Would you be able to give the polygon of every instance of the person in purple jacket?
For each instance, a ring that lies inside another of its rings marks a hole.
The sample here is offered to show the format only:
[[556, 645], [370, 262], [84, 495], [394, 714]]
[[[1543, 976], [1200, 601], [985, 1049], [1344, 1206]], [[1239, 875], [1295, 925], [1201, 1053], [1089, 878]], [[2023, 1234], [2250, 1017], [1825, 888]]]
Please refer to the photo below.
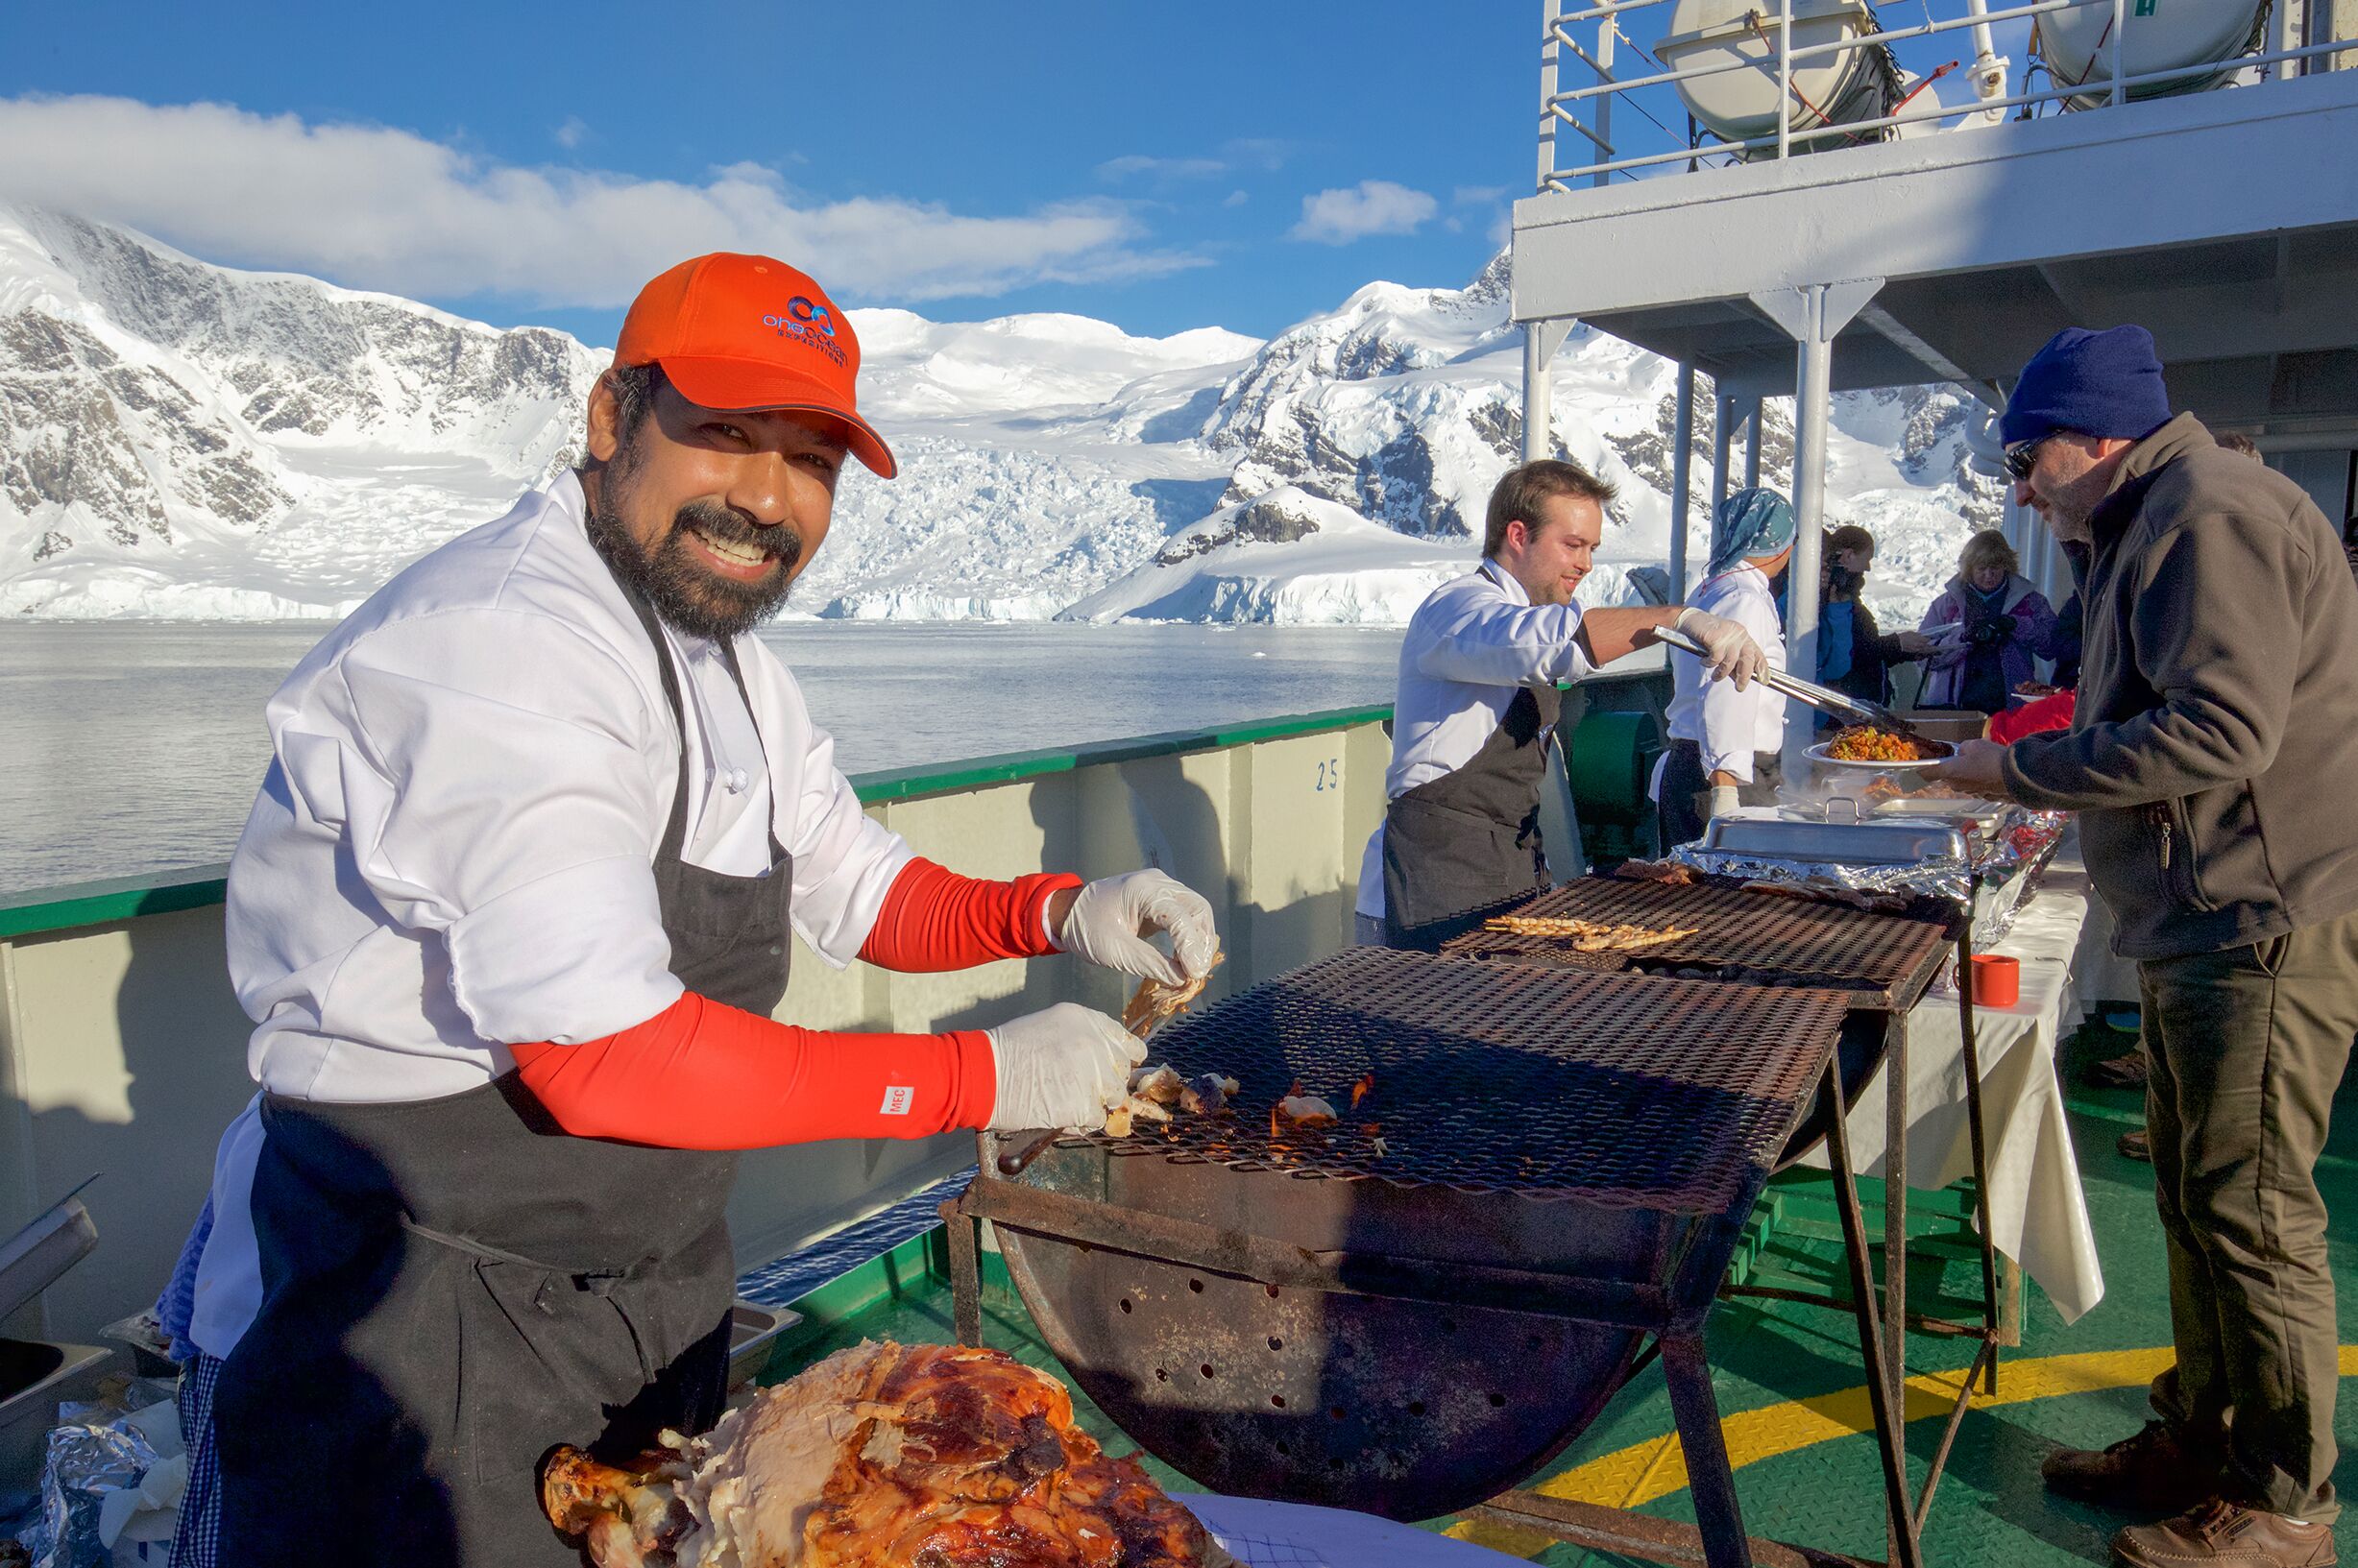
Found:
[[[2013, 688], [2033, 678], [2033, 659], [2043, 653], [2056, 627], [2056, 616], [2049, 602], [2020, 572], [2018, 556], [2000, 531], [1992, 529], [1974, 534], [1960, 553], [1958, 572], [1924, 615], [1920, 630], [1944, 645], [1929, 658], [1921, 705], [1928, 708], [1957, 709], [1992, 713], [2004, 712]], [[1942, 637], [1938, 629], [1962, 625], [1962, 634]]]

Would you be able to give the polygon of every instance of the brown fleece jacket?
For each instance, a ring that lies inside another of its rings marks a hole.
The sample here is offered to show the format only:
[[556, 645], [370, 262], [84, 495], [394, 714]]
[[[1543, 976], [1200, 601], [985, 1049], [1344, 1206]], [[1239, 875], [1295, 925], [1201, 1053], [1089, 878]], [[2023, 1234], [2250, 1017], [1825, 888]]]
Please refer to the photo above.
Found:
[[2030, 806], [2078, 811], [2087, 866], [2118, 924], [2117, 951], [2136, 959], [2222, 951], [2325, 921], [2358, 908], [2358, 591], [2334, 530], [2297, 484], [2216, 443], [2194, 417], [2181, 414], [2131, 448], [2091, 520], [2095, 544], [2085, 594], [2084, 655], [2074, 727], [2016, 742], [2004, 764], [2009, 793]]

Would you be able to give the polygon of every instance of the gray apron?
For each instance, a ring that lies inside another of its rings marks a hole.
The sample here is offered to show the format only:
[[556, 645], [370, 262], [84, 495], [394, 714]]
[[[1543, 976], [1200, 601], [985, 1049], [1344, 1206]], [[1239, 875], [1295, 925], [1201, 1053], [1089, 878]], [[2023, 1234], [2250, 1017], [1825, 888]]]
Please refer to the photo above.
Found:
[[1382, 843], [1386, 940], [1388, 946], [1431, 951], [1463, 928], [1465, 913], [1548, 885], [1539, 820], [1539, 792], [1545, 771], [1546, 743], [1560, 712], [1560, 692], [1552, 687], [1520, 688], [1477, 754], [1463, 765], [1389, 802]]
[[[735, 1268], [724, 1216], [737, 1156], [571, 1137], [557, 1128], [512, 1073], [471, 1092], [425, 1102], [334, 1105], [266, 1096], [253, 1205], [265, 1292], [259, 1315], [223, 1368], [215, 1402], [224, 1496], [218, 1560], [247, 1568], [377, 1564], [390, 1568], [577, 1566], [580, 1555], [550, 1528], [538, 1507], [537, 1468], [553, 1445], [572, 1442], [618, 1460], [652, 1445], [659, 1430], [705, 1431], [722, 1410]], [[680, 779], [653, 870], [673, 972], [689, 991], [766, 1016], [784, 996], [789, 964], [791, 859], [771, 835], [768, 874], [737, 878], [682, 861], [691, 784], [681, 688], [650, 608], [624, 585], [655, 647], [666, 697], [682, 736]], [[729, 669], [744, 693], [734, 649], [723, 644]]]

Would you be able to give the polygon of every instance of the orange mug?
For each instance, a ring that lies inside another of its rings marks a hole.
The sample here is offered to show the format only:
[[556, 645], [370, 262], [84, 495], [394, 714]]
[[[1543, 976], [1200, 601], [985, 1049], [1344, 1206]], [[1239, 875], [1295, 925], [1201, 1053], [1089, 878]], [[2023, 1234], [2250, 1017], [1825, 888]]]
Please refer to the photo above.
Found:
[[1976, 1006], [2010, 1007], [2018, 1004], [2020, 994], [2020, 962], [2015, 957], [1996, 954], [1977, 954], [1972, 957], [1971, 994]]

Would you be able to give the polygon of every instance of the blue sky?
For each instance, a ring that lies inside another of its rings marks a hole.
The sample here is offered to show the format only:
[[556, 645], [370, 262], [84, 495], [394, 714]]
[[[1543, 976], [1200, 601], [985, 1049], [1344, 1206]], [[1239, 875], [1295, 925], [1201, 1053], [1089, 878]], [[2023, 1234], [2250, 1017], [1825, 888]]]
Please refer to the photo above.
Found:
[[[1265, 336], [1378, 277], [1419, 284], [1461, 284], [1497, 247], [1509, 201], [1532, 179], [1538, 7], [1529, 0], [1278, 4], [1018, 4], [848, 6], [108, 6], [101, 24], [76, 7], [11, 6], [0, 19], [0, 87], [24, 144], [0, 160], [1, 191], [132, 222], [207, 259], [318, 273], [352, 286], [388, 289], [497, 322], [544, 321], [609, 344], [628, 292], [611, 260], [552, 254], [536, 281], [532, 250], [693, 253], [733, 240], [711, 208], [810, 240], [823, 283], [860, 304], [902, 304], [940, 319], [1068, 309], [1155, 335], [1212, 324]], [[594, 221], [564, 221], [570, 204], [620, 208]], [[1329, 190], [1323, 219], [1304, 230], [1304, 200]]]
[[[639, 5], [109, 5], [103, 12], [19, 4], [0, 14], [0, 194], [133, 224], [210, 261], [310, 273], [500, 323], [544, 322], [608, 345], [635, 284], [679, 257], [715, 248], [763, 249], [807, 266], [847, 303], [905, 306], [940, 320], [1069, 310], [1155, 335], [1210, 325], [1266, 336], [1379, 277], [1422, 286], [1462, 284], [1503, 242], [1509, 203], [1534, 182], [1539, 7], [1535, 0], [1139, 5], [1102, 3], [683, 6]], [[1632, 36], [1650, 42], [1667, 10], [1632, 18]]]

